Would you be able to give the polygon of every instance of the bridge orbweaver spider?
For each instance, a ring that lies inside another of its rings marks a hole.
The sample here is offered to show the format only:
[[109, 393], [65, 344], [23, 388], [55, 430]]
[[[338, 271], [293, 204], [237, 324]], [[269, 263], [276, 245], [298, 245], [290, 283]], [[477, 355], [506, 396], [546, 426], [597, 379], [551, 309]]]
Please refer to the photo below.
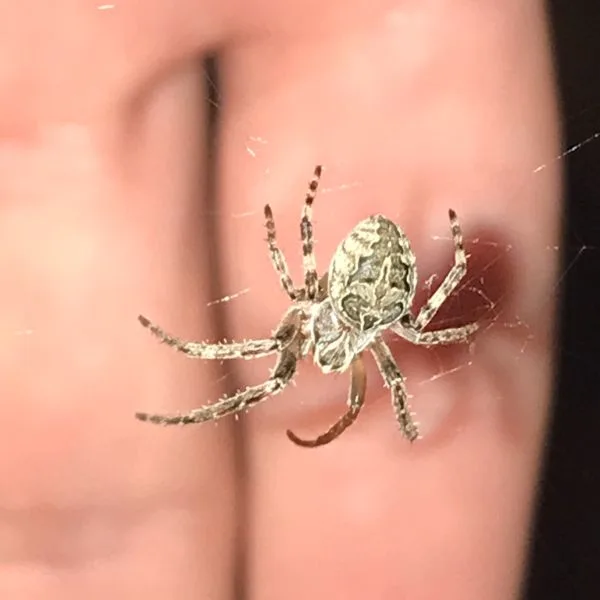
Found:
[[318, 276], [313, 249], [312, 207], [321, 174], [321, 166], [316, 166], [306, 195], [300, 225], [303, 254], [304, 286], [297, 289], [291, 279], [284, 256], [277, 243], [274, 219], [269, 204], [264, 207], [268, 246], [272, 263], [291, 302], [271, 337], [231, 343], [207, 343], [182, 340], [172, 336], [141, 315], [138, 320], [162, 342], [191, 357], [212, 360], [245, 359], [277, 354], [277, 361], [270, 377], [262, 383], [185, 414], [171, 415], [136, 413], [138, 420], [167, 425], [199, 423], [215, 420], [247, 409], [285, 389], [294, 376], [298, 361], [310, 355], [323, 373], [351, 371], [351, 381], [345, 414], [324, 433], [313, 440], [301, 439], [288, 429], [287, 436], [298, 445], [310, 448], [327, 444], [336, 438], [355, 421], [364, 403], [366, 383], [363, 355], [367, 350], [373, 355], [386, 385], [391, 391], [392, 405], [401, 431], [411, 443], [420, 435], [408, 406], [404, 379], [382, 335], [384, 331], [390, 330], [413, 344], [429, 346], [464, 342], [479, 328], [477, 323], [451, 328], [425, 331], [437, 311], [463, 279], [467, 269], [467, 260], [456, 212], [448, 210], [454, 248], [454, 266], [415, 317], [411, 311], [417, 285], [415, 257], [408, 239], [397, 225], [382, 215], [371, 216], [358, 223], [339, 245], [326, 274]]

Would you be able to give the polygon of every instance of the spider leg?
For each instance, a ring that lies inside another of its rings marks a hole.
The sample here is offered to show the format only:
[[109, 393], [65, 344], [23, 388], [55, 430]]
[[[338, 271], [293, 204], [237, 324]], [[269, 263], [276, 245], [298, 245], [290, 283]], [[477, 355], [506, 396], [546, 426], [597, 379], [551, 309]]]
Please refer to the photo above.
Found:
[[312, 440], [305, 440], [300, 438], [289, 429], [286, 433], [289, 439], [298, 446], [307, 447], [315, 447], [324, 445], [329, 443], [335, 439], [345, 431], [356, 419], [364, 403], [366, 384], [366, 373], [361, 355], [352, 362], [351, 383], [348, 399], [348, 410], [342, 417], [323, 434]]
[[250, 359], [269, 355], [281, 350], [292, 342], [298, 332], [300, 324], [300, 312], [293, 306], [283, 317], [272, 338], [239, 342], [208, 343], [182, 340], [169, 334], [142, 315], [138, 316], [138, 321], [163, 343], [170, 346], [192, 358], [211, 360], [225, 360], [239, 358]]
[[396, 363], [390, 350], [380, 337], [374, 343], [371, 348], [373, 354], [386, 385], [391, 391], [393, 408], [402, 433], [411, 443], [420, 437], [417, 425], [414, 421], [408, 405], [407, 396], [404, 379]]
[[309, 187], [306, 196], [300, 224], [303, 254], [303, 265], [305, 280], [305, 287], [308, 300], [314, 300], [318, 291], [318, 275], [316, 269], [316, 260], [314, 254], [314, 246], [312, 216], [312, 205], [315, 198], [322, 171], [322, 167], [318, 164], [315, 168], [313, 177], [309, 183]]
[[479, 323], [472, 323], [463, 326], [423, 332], [418, 331], [406, 325], [395, 325], [391, 330], [413, 344], [429, 346], [447, 344], [466, 342], [468, 339], [479, 327]]
[[440, 307], [456, 288], [465, 275], [467, 268], [467, 262], [463, 242], [462, 232], [458, 220], [457, 216], [454, 210], [450, 209], [449, 214], [451, 230], [455, 249], [455, 257], [453, 266], [440, 285], [421, 309], [414, 321], [413, 327], [418, 331], [423, 330], [429, 323], [435, 315]]
[[192, 410], [186, 414], [170, 415], [153, 414], [138, 412], [134, 415], [138, 420], [150, 422], [156, 424], [168, 425], [200, 423], [218, 419], [250, 408], [268, 397], [279, 393], [289, 384], [295, 373], [301, 345], [297, 342], [281, 351], [274, 370], [271, 376], [261, 384], [247, 388], [233, 395], [222, 399], [214, 404]]
[[264, 208], [265, 224], [267, 231], [267, 239], [272, 265], [280, 277], [280, 282], [281, 286], [291, 299], [294, 300], [298, 297], [298, 293], [295, 288], [283, 253], [278, 246], [276, 236], [276, 229], [272, 211], [270, 205], [266, 204]]

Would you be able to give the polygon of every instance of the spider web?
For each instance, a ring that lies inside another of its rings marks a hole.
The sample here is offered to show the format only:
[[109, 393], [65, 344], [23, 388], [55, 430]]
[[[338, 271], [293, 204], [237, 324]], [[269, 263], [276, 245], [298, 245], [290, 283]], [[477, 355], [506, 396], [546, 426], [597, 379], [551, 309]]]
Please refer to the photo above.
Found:
[[[514, 362], [526, 356], [535, 340], [534, 333], [526, 318], [506, 310], [502, 291], [494, 290], [489, 282], [497, 277], [498, 268], [512, 260], [513, 247], [482, 231], [474, 232], [469, 229], [469, 218], [464, 218], [465, 245], [469, 258], [467, 275], [454, 293], [446, 302], [432, 323], [437, 328], [456, 326], [472, 320], [480, 321], [483, 329], [494, 328], [520, 332], [521, 344], [514, 353]], [[421, 356], [426, 356], [427, 366], [418, 370], [419, 375], [410, 379], [409, 396], [416, 397], [430, 385], [442, 380], [451, 380], [471, 368], [478, 351], [480, 333], [464, 352], [448, 351], [444, 348], [417, 349]], [[591, 257], [597, 257], [598, 248], [568, 231], [560, 245], [548, 246], [543, 250], [554, 255], [551, 262], [561, 256], [562, 261], [556, 280], [546, 302], [553, 305], [562, 294], [571, 275]], [[446, 223], [441, 218], [428, 235], [429, 241], [441, 247], [436, 255], [445, 257], [443, 263], [438, 261], [433, 270], [419, 269], [419, 285], [415, 313], [423, 301], [442, 280], [452, 263], [452, 240]], [[319, 197], [315, 206], [315, 224], [318, 262], [322, 270], [328, 263], [333, 247], [324, 248], [318, 239], [321, 226], [327, 227], [327, 217], [318, 208], [330, 198], [344, 198], [345, 191], [365, 187], [365, 182], [359, 179], [329, 182], [324, 178], [319, 189]], [[549, 161], [541, 162], [522, 176], [514, 192], [523, 193], [535, 185], [535, 178], [541, 176], [552, 166], [585, 154], [586, 150], [600, 144], [600, 130], [596, 130], [565, 149]], [[216, 296], [206, 303], [206, 312], [215, 314], [226, 305], [243, 302], [251, 295], [259, 295], [265, 292], [248, 280], [235, 289], [225, 290], [223, 296]], [[247, 160], [261, 162], [267, 177], [270, 173], [266, 152], [271, 141], [257, 132], [248, 132], [244, 146]], [[229, 213], [218, 207], [214, 216], [219, 219], [258, 223], [262, 229], [262, 206], [253, 206], [239, 212]], [[240, 382], [235, 380], [235, 370], [226, 370], [213, 382], [215, 390], [224, 387], [231, 390], [241, 387]], [[219, 112], [221, 104], [216, 86], [209, 75], [207, 79], [211, 92], [206, 100]], [[292, 272], [297, 279], [299, 262], [298, 248], [284, 247], [287, 252]], [[28, 327], [6, 333], [21, 337], [34, 335], [35, 331]], [[279, 294], [277, 279], [273, 276], [271, 292]], [[416, 247], [417, 265], [421, 264], [421, 252]], [[256, 370], [263, 374], [262, 363]], [[300, 205], [304, 189], [298, 195]], [[394, 214], [389, 216], [401, 224]], [[475, 269], [470, 268], [476, 260]]]
[[[532, 328], [524, 317], [506, 309], [502, 291], [490, 289], [489, 281], [498, 277], [498, 271], [505, 264], [513, 260], [513, 247], [483, 232], [472, 233], [466, 225], [464, 233], [469, 265], [466, 277], [440, 310], [432, 324], [436, 328], [453, 327], [475, 319], [486, 329], [494, 327], [517, 332], [522, 342], [514, 354], [514, 360], [519, 361], [527, 354], [535, 340]], [[427, 369], [420, 369], [428, 375], [411, 379], [409, 395], [414, 397], [426, 386], [440, 380], [456, 377], [473, 365], [473, 359], [477, 352], [478, 338], [463, 352], [449, 352], [444, 348], [427, 348], [428, 362]], [[570, 276], [589, 256], [595, 255], [599, 249], [566, 230], [560, 245], [547, 246], [544, 250], [553, 255], [549, 263], [561, 262], [553, 288], [546, 301], [548, 305], [556, 304], [563, 292]], [[553, 158], [524, 173], [514, 192], [524, 194], [536, 184], [535, 178], [559, 163], [566, 163], [575, 156], [600, 143], [600, 129], [590, 134], [581, 136], [580, 141], [570, 145]], [[452, 238], [445, 224], [443, 228], [429, 234], [430, 240], [444, 247], [439, 253], [447, 255], [448, 260], [435, 271], [426, 273], [419, 268], [419, 287], [414, 313], [442, 280], [452, 263]], [[332, 183], [321, 182], [314, 218], [318, 261], [322, 270], [328, 263], [332, 248], [324, 252], [318, 238], [320, 226], [327, 226], [318, 206], [325, 202], [329, 193], [341, 198], [346, 190], [364, 187], [364, 182], [358, 179]], [[244, 149], [249, 161], [261, 161], [266, 176], [271, 175], [267, 160], [270, 140], [256, 132], [249, 132], [245, 140]], [[226, 303], [243, 302], [247, 295], [265, 293], [248, 281], [241, 289], [228, 291], [224, 297], [214, 299], [207, 304], [207, 310], [212, 310]], [[226, 214], [219, 211], [218, 218], [262, 222], [262, 206], [253, 206], [240, 212]], [[298, 249], [283, 247], [289, 257], [291, 271], [297, 277]], [[216, 86], [210, 81], [214, 95], [210, 101], [218, 108], [220, 104]], [[277, 280], [273, 278], [273, 292], [277, 292]], [[221, 381], [228, 381], [232, 375], [226, 373]], [[419, 266], [421, 256], [416, 248], [417, 262]], [[239, 387], [238, 382], [229, 381], [232, 387]], [[475, 259], [477, 263], [474, 270], [470, 266]], [[548, 307], [540, 306], [540, 311]]]

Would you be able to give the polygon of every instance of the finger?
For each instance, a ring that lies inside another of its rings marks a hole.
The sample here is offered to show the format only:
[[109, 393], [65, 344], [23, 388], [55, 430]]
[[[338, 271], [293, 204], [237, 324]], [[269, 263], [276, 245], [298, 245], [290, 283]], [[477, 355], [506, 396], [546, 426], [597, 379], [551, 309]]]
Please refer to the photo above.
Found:
[[[50, 19], [41, 6], [26, 14], [13, 3], [11, 19], [3, 19], [2, 56], [13, 61], [3, 70], [0, 171], [0, 277], [2, 288], [0, 383], [4, 409], [0, 424], [2, 492], [0, 594], [1, 598], [139, 598], [230, 597], [234, 510], [230, 427], [206, 428], [202, 437], [194, 430], [163, 430], [134, 420], [137, 410], [169, 411], [190, 409], [221, 394], [217, 365], [190, 361], [160, 345], [138, 324], [137, 315], [142, 311], [176, 334], [203, 339], [215, 335], [205, 306], [211, 292], [203, 242], [206, 238], [200, 166], [204, 97], [202, 75], [185, 66], [165, 75], [164, 66], [196, 50], [172, 39], [186, 40], [188, 25], [183, 6], [140, 5], [139, 10], [117, 4], [115, 13], [75, 12], [71, 6], [54, 4]], [[21, 65], [18, 58], [32, 55], [30, 28], [34, 27], [40, 60]]]
[[[510, 598], [518, 587], [549, 389], [554, 263], [546, 248], [555, 242], [558, 180], [551, 168], [532, 178], [533, 168], [549, 159], [556, 151], [555, 109], [541, 3], [512, 2], [498, 6], [463, 3], [403, 6], [393, 11], [372, 7], [370, 19], [360, 14], [352, 24], [347, 5], [339, 8], [344, 27], [288, 29], [251, 42], [230, 50], [225, 61], [225, 152], [222, 178], [225, 195], [221, 218], [228, 241], [229, 289], [252, 289], [242, 300], [229, 304], [236, 337], [264, 337], [289, 303], [269, 262], [261, 215], [262, 204], [270, 203], [296, 286], [301, 280], [298, 224], [301, 205], [314, 164], [324, 164], [322, 188], [314, 204], [318, 272], [322, 274], [336, 245], [362, 217], [379, 211], [400, 224], [411, 238], [422, 274], [445, 273], [444, 253], [453, 247], [446, 217], [453, 207], [461, 220], [475, 274], [469, 281], [497, 304], [479, 317], [501, 316], [479, 334], [471, 356], [465, 349], [417, 351], [406, 345], [394, 346], [425, 440], [410, 446], [400, 435], [378, 375], [369, 373], [368, 405], [358, 422], [333, 444], [314, 451], [292, 446], [283, 433], [289, 427], [302, 436], [320, 434], [343, 407], [347, 381], [306, 366], [295, 387], [250, 416], [252, 485], [251, 492], [250, 583], [254, 598], [305, 597]], [[245, 379], [255, 381], [268, 366], [258, 363], [243, 364]], [[527, 331], [503, 327], [518, 318], [527, 324]], [[449, 359], [456, 369], [438, 366]], [[432, 237], [447, 237], [446, 247]]]

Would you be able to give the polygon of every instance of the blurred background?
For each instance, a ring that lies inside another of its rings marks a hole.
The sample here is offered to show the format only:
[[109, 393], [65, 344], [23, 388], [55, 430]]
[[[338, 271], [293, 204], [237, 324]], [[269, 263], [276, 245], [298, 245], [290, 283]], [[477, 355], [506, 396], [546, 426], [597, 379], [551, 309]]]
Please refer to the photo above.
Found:
[[[525, 600], [563, 599], [567, 600], [600, 599], [600, 137], [566, 158], [566, 218], [564, 225], [562, 278], [560, 289], [562, 301], [559, 337], [557, 343], [558, 372], [552, 433], [547, 450], [547, 462], [539, 493], [539, 510], [533, 538], [529, 578], [524, 593]], [[554, 31], [555, 51], [563, 110], [565, 147], [569, 147], [600, 131], [600, 0], [554, 0], [549, 3]]]

